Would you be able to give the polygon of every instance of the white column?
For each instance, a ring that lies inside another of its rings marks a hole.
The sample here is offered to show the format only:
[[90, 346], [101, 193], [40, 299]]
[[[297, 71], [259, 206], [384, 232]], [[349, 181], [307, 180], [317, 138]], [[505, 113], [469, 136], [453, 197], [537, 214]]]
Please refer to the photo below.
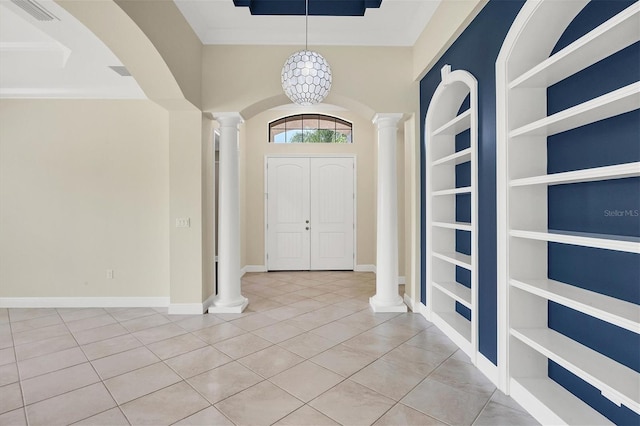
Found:
[[398, 292], [398, 230], [397, 207], [397, 182], [396, 159], [397, 126], [403, 114], [377, 114], [372, 121], [377, 127], [378, 138], [377, 203], [377, 245], [376, 268], [376, 295], [369, 299], [374, 312], [406, 312], [407, 308]]
[[240, 219], [239, 196], [239, 133], [238, 126], [244, 121], [239, 113], [223, 113], [214, 115], [214, 119], [220, 123], [219, 162], [219, 194], [218, 217], [218, 266], [217, 295], [208, 311], [210, 313], [241, 313], [248, 304], [248, 299], [242, 296], [241, 291], [240, 262]]

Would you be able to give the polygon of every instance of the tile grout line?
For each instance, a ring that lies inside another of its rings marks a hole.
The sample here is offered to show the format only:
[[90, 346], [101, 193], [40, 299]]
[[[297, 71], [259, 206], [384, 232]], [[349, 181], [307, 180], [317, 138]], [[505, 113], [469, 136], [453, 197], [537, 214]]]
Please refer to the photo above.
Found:
[[[91, 415], [85, 418], [75, 421], [74, 424], [79, 422], [108, 411], [112, 409], [117, 407], [120, 412], [125, 420], [131, 425], [131, 423], [128, 418], [122, 410], [120, 406], [114, 396], [110, 390], [106, 385], [102, 377], [95, 368], [93, 364], [89, 359], [85, 351], [82, 346], [77, 340], [75, 335], [71, 331], [63, 320], [65, 325], [78, 345], [78, 346], [87, 360], [88, 365], [89, 364], [100, 381], [100, 382], [111, 398], [115, 404], [115, 407], [112, 407], [100, 412]], [[106, 314], [110, 315], [116, 322], [118, 320], [110, 314], [112, 313], [105, 310]], [[92, 384], [85, 386], [86, 387], [94, 385]], [[80, 389], [85, 388], [81, 387]], [[73, 391], [69, 391], [68, 393]]]
[[[24, 419], [26, 424], [29, 425], [29, 421], [26, 408], [26, 402], [24, 394], [22, 382], [21, 373], [18, 363], [17, 354], [15, 350], [16, 345], [14, 340], [12, 323], [11, 318], [11, 311], [7, 308], [7, 313], [9, 329], [11, 336], [12, 347], [14, 355], [16, 365], [16, 369], [18, 376], [18, 385], [21, 395], [22, 403], [22, 407], [20, 407], [22, 410]], [[15, 410], [16, 409], [7, 411], [7, 413]]]
[[[324, 392], [314, 399], [318, 398], [325, 393], [336, 387], [341, 383], [349, 379], [365, 368], [374, 363], [382, 359], [386, 355], [412, 339], [416, 336], [421, 333], [425, 330], [431, 327], [427, 327], [408, 338], [403, 342], [386, 352], [379, 356], [375, 360], [364, 366], [344, 379], [343, 381], [337, 384], [330, 389]], [[355, 383], [365, 387], [376, 393], [381, 395], [388, 399], [394, 401], [394, 404], [370, 424], [373, 424], [385, 415], [389, 411], [398, 404], [400, 404], [401, 399], [396, 401], [396, 400], [385, 395], [384, 395], [377, 391], [364, 384], [351, 380]], [[403, 398], [412, 391], [430, 375], [434, 371], [443, 363], [453, 355], [452, 354], [435, 367], [428, 375], [406, 393], [404, 394]], [[397, 317], [396, 316], [382, 322], [382, 324], [393, 319]], [[360, 334], [363, 334], [372, 329], [370, 329]], [[321, 413], [328, 417], [332, 418], [324, 413]], [[378, 326], [377, 324], [373, 329]], [[309, 361], [313, 362], [310, 358]], [[335, 421], [338, 420], [331, 418]]]
[[479, 411], [471, 423], [471, 426], [475, 425], [474, 424], [478, 419], [482, 413], [484, 411], [491, 401], [491, 399], [494, 393], [495, 393], [495, 389], [494, 392], [492, 392], [490, 397]]
[[[224, 318], [213, 315], [222, 322], [193, 330], [179, 324], [180, 321], [175, 321], [162, 311], [157, 310], [148, 314], [133, 318], [119, 320], [114, 317], [112, 312], [105, 311], [115, 322], [126, 330], [124, 334], [107, 338], [93, 342], [88, 343], [84, 346], [123, 336], [132, 336], [140, 344], [140, 348], [144, 348], [154, 354], [158, 361], [151, 364], [136, 368], [113, 377], [114, 378], [143, 369], [161, 362], [176, 374], [181, 379], [177, 382], [146, 393], [127, 402], [131, 402], [180, 383], [184, 383], [208, 403], [209, 406], [190, 414], [182, 419], [176, 421], [178, 422], [205, 410], [209, 407], [214, 407], [217, 411], [216, 405], [246, 390], [265, 382], [266, 381], [302, 403], [303, 405], [283, 416], [279, 421], [305, 406], [321, 413], [328, 418], [332, 417], [312, 407], [310, 403], [318, 398], [349, 380], [353, 381], [352, 377], [401, 346], [407, 344], [407, 342], [426, 330], [431, 327], [423, 328], [417, 331], [411, 327], [412, 334], [395, 344], [389, 349], [381, 353], [375, 353], [375, 359], [361, 367], [347, 376], [343, 376], [330, 369], [319, 364], [311, 358], [313, 358], [327, 352], [348, 341], [363, 335], [378, 327], [389, 323], [400, 315], [395, 315], [371, 326], [367, 328], [352, 336], [344, 340], [337, 341], [327, 338], [333, 345], [309, 357], [299, 355], [280, 345], [281, 344], [302, 335], [310, 335], [326, 339], [321, 335], [314, 333], [317, 329], [337, 323], [346, 327], [354, 327], [358, 322], [351, 323], [345, 319], [359, 314], [368, 311], [367, 307], [360, 308], [356, 306], [348, 307], [341, 303], [348, 301], [361, 301], [362, 295], [342, 295], [334, 292], [343, 290], [341, 289], [335, 290], [335, 288], [330, 291], [314, 296], [300, 296], [305, 298], [286, 305], [277, 306], [250, 312], [248, 315], [244, 315], [234, 318]], [[254, 370], [250, 367], [243, 364], [240, 359], [253, 355], [261, 351], [275, 347], [281, 349], [300, 357], [301, 361], [276, 374], [276, 375], [288, 370], [306, 361], [310, 361], [314, 365], [336, 374], [341, 377], [340, 381], [328, 389], [316, 396], [308, 402], [303, 401], [271, 381], [272, 377], [266, 377]], [[206, 347], [210, 347], [226, 355], [227, 353], [215, 347], [214, 345], [239, 337], [247, 335], [263, 339], [269, 343], [267, 347], [252, 351], [239, 357], [229, 356], [230, 360], [224, 363], [188, 378], [182, 376], [167, 363], [168, 360], [197, 351]], [[190, 379], [229, 364], [233, 362], [237, 362], [244, 367], [258, 375], [262, 380], [244, 389], [227, 396], [223, 399], [213, 404], [189, 382]], [[266, 315], [271, 310], [288, 307], [296, 303], [302, 302], [307, 300], [316, 302], [322, 305], [289, 318], [281, 319], [268, 317], [276, 321], [268, 325], [250, 330], [239, 327], [242, 331], [242, 334], [222, 339], [214, 342], [210, 342], [195, 334], [197, 332], [207, 328], [226, 323], [237, 326], [234, 322], [257, 315]], [[256, 332], [267, 327], [281, 325], [289, 320], [328, 308], [339, 308], [351, 311], [344, 315], [338, 317], [324, 324], [311, 328], [308, 330], [301, 329], [301, 333], [288, 339], [275, 343], [256, 334]], [[149, 348], [150, 345], [172, 339], [183, 335], [193, 337], [205, 345], [204, 347], [192, 349], [184, 353], [165, 359], [160, 358], [156, 353]], [[143, 343], [134, 333], [170, 324], [175, 325], [183, 331], [183, 333], [151, 342], [147, 344]], [[91, 366], [98, 378], [100, 383], [104, 386], [112, 399], [125, 419], [129, 421], [111, 392], [105, 383], [105, 379], [99, 374], [93, 364], [93, 362], [107, 357], [123, 353], [128, 351], [118, 352], [91, 360], [88, 359], [86, 349], [78, 343], [76, 337], [70, 329], [67, 322], [62, 319], [62, 323], [70, 334], [76, 344], [81, 350], [86, 360]], [[151, 316], [157, 314], [161, 315], [169, 320], [166, 324], [146, 326], [145, 328], [133, 332], [123, 326], [123, 322], [130, 321]], [[445, 362], [450, 359], [455, 355], [455, 351], [443, 360], [424, 378], [407, 392], [398, 401], [381, 394], [395, 403], [378, 417], [374, 422], [385, 416], [394, 407], [400, 404], [405, 405], [400, 402], [405, 396], [430, 377]], [[10, 329], [12, 334], [13, 351], [16, 362], [16, 367], [18, 371], [18, 380], [22, 396], [23, 414], [28, 423], [25, 397], [22, 387], [22, 379], [18, 365], [17, 355], [15, 342], [13, 338], [10, 316], [8, 311]], [[342, 297], [331, 302], [314, 299], [317, 297], [321, 297], [327, 295], [334, 295]], [[262, 295], [257, 295], [258, 301], [266, 300], [278, 303], [277, 301], [271, 299], [283, 296], [283, 295], [272, 296]], [[342, 277], [337, 277], [330, 281], [322, 282], [306, 288], [313, 288], [325, 285], [342, 280]], [[491, 401], [492, 396], [495, 394], [495, 390], [474, 419], [474, 423]], [[33, 378], [74, 367], [75, 366], [70, 366], [35, 376]], [[295, 284], [297, 277], [293, 277], [288, 281], [283, 281], [283, 285]], [[373, 333], [373, 334], [382, 338], [392, 338], [389, 335]], [[87, 418], [100, 414], [115, 408], [113, 407], [92, 415]], [[234, 423], [226, 414], [218, 410], [225, 418]], [[263, 283], [255, 283], [265, 286], [269, 286], [268, 282]], [[78, 388], [79, 389], [94, 385], [94, 383]], [[55, 311], [59, 318], [61, 318], [60, 312]], [[93, 318], [103, 314], [99, 314], [88, 318]], [[430, 414], [422, 413], [428, 416], [433, 418]], [[75, 389], [62, 394], [71, 392], [78, 389]], [[369, 389], [368, 386], [359, 384]], [[40, 356], [46, 356], [51, 354], [45, 354]], [[397, 324], [400, 328], [403, 325]], [[82, 321], [84, 318], [76, 321]], [[355, 328], [361, 328], [356, 325]], [[357, 352], [358, 348], [353, 350]], [[425, 350], [424, 348], [416, 347]]]

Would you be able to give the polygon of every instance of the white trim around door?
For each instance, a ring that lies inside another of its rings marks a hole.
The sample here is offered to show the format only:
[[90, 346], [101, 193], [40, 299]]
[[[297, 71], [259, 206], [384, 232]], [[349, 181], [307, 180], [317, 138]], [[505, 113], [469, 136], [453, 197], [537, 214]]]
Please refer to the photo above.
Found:
[[[357, 204], [356, 155], [266, 155], [264, 165], [264, 206], [265, 264], [268, 270], [354, 270], [356, 257], [356, 232]], [[279, 182], [288, 195], [299, 197], [298, 201], [287, 201], [290, 205], [281, 205], [280, 195], [275, 166], [290, 168], [292, 174], [308, 173], [306, 176], [301, 175], [285, 189], [283, 182]], [[274, 253], [278, 250], [273, 235], [282, 226], [286, 228], [286, 240], [290, 239], [291, 246], [286, 250], [292, 252], [291, 259], [282, 257]], [[334, 216], [337, 211], [346, 216], [341, 229], [339, 222]], [[343, 191], [332, 191], [320, 185], [320, 180]], [[274, 218], [283, 211], [288, 219], [282, 223]], [[340, 186], [342, 179], [346, 182], [346, 186]], [[341, 252], [340, 256], [333, 255]]]

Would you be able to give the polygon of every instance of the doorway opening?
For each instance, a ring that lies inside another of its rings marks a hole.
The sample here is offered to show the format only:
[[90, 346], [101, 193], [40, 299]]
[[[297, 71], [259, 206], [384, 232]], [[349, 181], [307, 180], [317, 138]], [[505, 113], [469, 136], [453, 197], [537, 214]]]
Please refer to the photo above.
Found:
[[356, 202], [355, 179], [355, 156], [319, 156], [317, 157], [266, 157], [266, 263], [268, 271], [299, 270], [354, 270], [355, 256], [355, 208]]

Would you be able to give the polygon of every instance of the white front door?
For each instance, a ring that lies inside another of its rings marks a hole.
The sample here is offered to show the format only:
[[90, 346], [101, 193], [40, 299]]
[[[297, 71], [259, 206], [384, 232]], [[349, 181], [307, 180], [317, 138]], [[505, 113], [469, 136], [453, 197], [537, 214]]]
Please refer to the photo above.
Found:
[[354, 270], [354, 158], [267, 158], [267, 270]]
[[267, 165], [267, 235], [268, 241], [267, 264], [268, 270], [310, 270], [310, 233], [308, 229], [310, 218], [309, 158], [269, 158]]

